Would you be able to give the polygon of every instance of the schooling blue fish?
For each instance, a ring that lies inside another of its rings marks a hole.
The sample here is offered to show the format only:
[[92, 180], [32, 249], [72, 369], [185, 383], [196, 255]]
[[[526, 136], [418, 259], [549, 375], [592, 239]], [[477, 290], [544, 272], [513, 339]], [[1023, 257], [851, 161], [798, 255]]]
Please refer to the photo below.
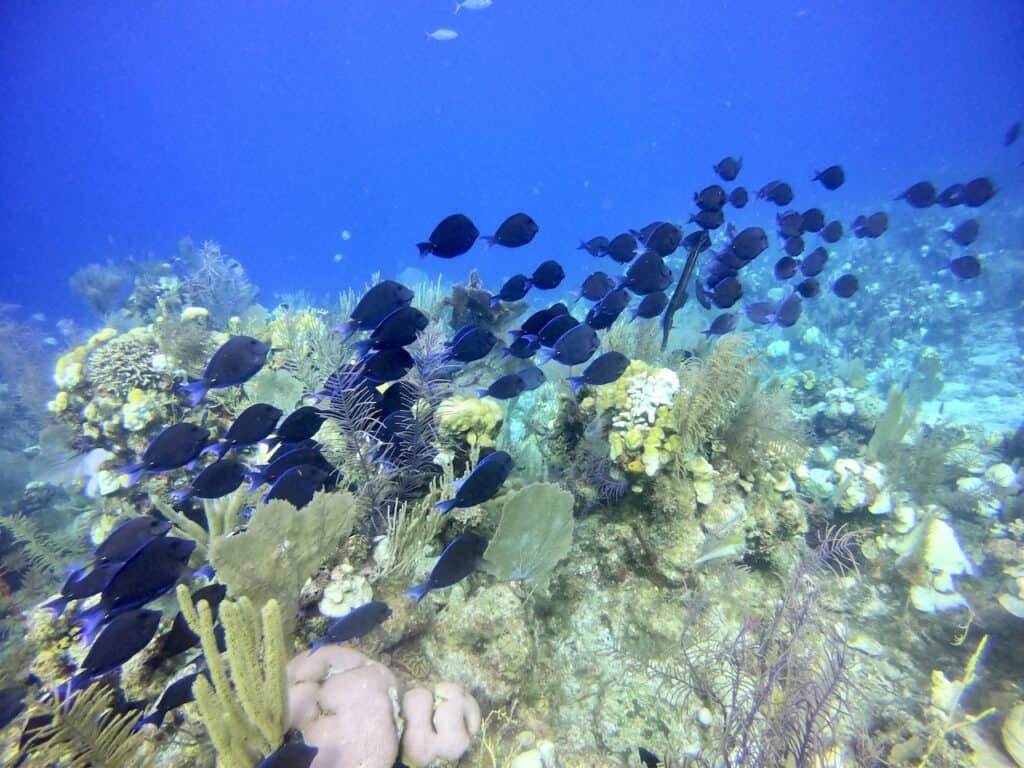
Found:
[[314, 650], [326, 644], [342, 643], [352, 639], [361, 638], [381, 624], [393, 614], [386, 602], [374, 601], [359, 606], [332, 623], [323, 637], [315, 641], [310, 647]]
[[451, 359], [465, 363], [472, 362], [483, 358], [489, 353], [498, 340], [490, 330], [474, 325], [468, 325], [461, 328], [451, 340], [445, 344], [448, 350], [448, 355]]
[[39, 607], [50, 609], [56, 617], [60, 616], [70, 600], [81, 600], [101, 592], [120, 568], [123, 563], [117, 562], [106, 562], [96, 565], [89, 573], [80, 568], [72, 571], [62, 587], [59, 595]]
[[404, 594], [414, 598], [417, 605], [431, 591], [445, 588], [453, 585], [470, 575], [476, 568], [488, 545], [488, 541], [480, 535], [468, 531], [458, 535], [447, 545], [438, 559], [425, 582], [410, 589]]
[[196, 460], [207, 443], [210, 433], [204, 428], [194, 424], [183, 422], [169, 426], [156, 435], [148, 444], [139, 462], [123, 467], [120, 471], [129, 474], [129, 484], [135, 484], [145, 473], [159, 473], [168, 472], [190, 464]]
[[571, 366], [584, 363], [596, 352], [600, 343], [595, 330], [591, 326], [584, 324], [578, 324], [567, 331], [556, 341], [552, 348], [543, 350], [540, 355], [540, 362], [542, 363], [554, 360], [566, 366]]
[[522, 378], [513, 372], [500, 377], [493, 382], [486, 388], [477, 389], [477, 393], [479, 397], [490, 397], [501, 400], [505, 400], [513, 398], [522, 393], [525, 389], [526, 385]]
[[164, 535], [169, 531], [171, 526], [169, 522], [152, 516], [144, 516], [130, 519], [118, 525], [97, 548], [95, 552], [96, 563], [126, 561], [154, 539]]
[[250, 336], [232, 336], [213, 353], [198, 381], [181, 386], [179, 390], [189, 394], [191, 405], [196, 406], [203, 400], [210, 389], [226, 388], [243, 384], [259, 372], [265, 363], [270, 349], [270, 345]]
[[429, 318], [420, 310], [412, 306], [407, 305], [396, 308], [384, 318], [373, 330], [368, 339], [356, 342], [350, 345], [353, 350], [362, 356], [368, 355], [371, 350], [392, 349], [409, 345], [415, 342], [420, 332], [424, 330], [429, 324]]
[[256, 403], [248, 407], [237, 417], [224, 435], [219, 441], [204, 448], [202, 453], [212, 453], [219, 459], [230, 450], [254, 445], [269, 436], [272, 432], [283, 414], [282, 410], [266, 403]]
[[169, 496], [174, 502], [179, 504], [190, 498], [209, 499], [221, 498], [233, 492], [240, 486], [247, 476], [248, 470], [246, 466], [240, 462], [232, 459], [221, 459], [207, 466], [195, 477], [187, 488], [171, 491]]
[[259, 762], [256, 768], [309, 768], [318, 753], [318, 748], [299, 742], [291, 742], [281, 746], [272, 753]]
[[438, 503], [434, 506], [445, 514], [454, 508], [466, 508], [482, 504], [495, 496], [510, 473], [514, 463], [510, 455], [503, 451], [494, 451], [478, 462], [468, 477], [455, 483], [456, 493], [455, 498]]
[[573, 393], [577, 392], [580, 387], [584, 385], [598, 386], [614, 382], [620, 378], [630, 363], [630, 359], [618, 351], [609, 351], [594, 359], [587, 367], [580, 376], [574, 376], [567, 379], [571, 384]]
[[72, 692], [84, 688], [93, 679], [109, 673], [127, 661], [149, 644], [156, 632], [161, 616], [159, 611], [140, 609], [134, 609], [119, 614], [106, 625], [93, 642], [78, 672], [72, 680], [70, 688]]
[[501, 302], [512, 302], [517, 301], [523, 298], [534, 284], [528, 276], [521, 274], [517, 274], [505, 281], [498, 293], [490, 298], [490, 306], [495, 307]]
[[414, 292], [402, 284], [392, 280], [385, 280], [370, 288], [361, 298], [350, 314], [348, 321], [336, 329], [342, 334], [342, 343], [357, 331], [370, 331], [377, 327], [383, 319], [395, 309], [409, 305], [414, 297]]
[[329, 473], [318, 467], [310, 465], [301, 465], [287, 470], [282, 474], [263, 497], [263, 503], [268, 503], [275, 499], [285, 500], [297, 509], [301, 509], [311, 502], [316, 492], [323, 488], [329, 477]]

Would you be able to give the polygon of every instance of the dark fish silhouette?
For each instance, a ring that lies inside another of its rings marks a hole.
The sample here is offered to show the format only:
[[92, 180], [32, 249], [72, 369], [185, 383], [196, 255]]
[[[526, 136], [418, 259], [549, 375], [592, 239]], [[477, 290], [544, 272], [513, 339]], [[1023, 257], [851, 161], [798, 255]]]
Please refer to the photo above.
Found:
[[582, 385], [598, 386], [611, 383], [619, 379], [631, 362], [628, 357], [617, 351], [609, 351], [595, 358], [584, 370], [581, 375], [567, 378], [575, 394]]
[[995, 195], [996, 191], [994, 184], [988, 177], [980, 177], [970, 181], [964, 185], [962, 196], [963, 204], [969, 207], [978, 207], [986, 203]]
[[630, 262], [636, 254], [638, 246], [636, 238], [631, 233], [623, 233], [613, 238], [609, 243], [606, 250], [607, 255], [616, 262], [624, 264]]
[[809, 299], [817, 297], [820, 293], [821, 288], [817, 279], [812, 277], [808, 277], [798, 283], [795, 289], [801, 297]]
[[479, 236], [479, 232], [471, 220], [463, 214], [456, 213], [447, 217], [438, 224], [432, 232], [427, 241], [416, 244], [421, 257], [431, 254], [444, 258], [453, 258], [469, 251]]
[[972, 254], [968, 254], [954, 259], [950, 261], [949, 266], [950, 271], [957, 277], [962, 280], [972, 279], [979, 276], [982, 268], [980, 260]]
[[791, 327], [798, 321], [802, 311], [802, 302], [798, 293], [794, 292], [781, 301], [776, 311], [775, 316], [776, 323], [783, 327]]
[[776, 278], [780, 280], [785, 280], [791, 278], [796, 272], [799, 265], [796, 259], [789, 256], [783, 256], [774, 264], [773, 273]]
[[195, 477], [187, 488], [173, 491], [169, 495], [175, 502], [180, 503], [187, 498], [212, 499], [221, 498], [233, 492], [240, 486], [247, 476], [248, 470], [246, 466], [240, 462], [232, 459], [224, 459], [215, 462], [206, 467]]
[[[159, 667], [163, 662], [197, 646], [200, 641], [199, 637], [188, 625], [182, 613], [177, 612], [170, 628], [157, 639], [154, 653], [147, 661], [146, 666], [152, 669]], [[210, 605], [213, 621], [217, 620], [219, 606], [226, 595], [226, 585], [214, 583], [198, 589], [190, 595], [194, 606], [203, 601]]]
[[973, 243], [977, 238], [980, 232], [980, 225], [977, 219], [972, 218], [962, 222], [954, 229], [949, 234], [950, 238], [959, 245], [963, 246], [967, 246]]
[[299, 742], [291, 742], [283, 745], [259, 762], [256, 768], [309, 768], [318, 753], [318, 748]]
[[820, 246], [809, 253], [800, 263], [800, 271], [806, 277], [814, 277], [822, 272], [829, 258], [829, 252], [823, 247]]
[[707, 231], [700, 229], [683, 238], [681, 245], [689, 252], [697, 249], [698, 254], [707, 251], [711, 246], [711, 238]]
[[267, 441], [274, 445], [278, 443], [289, 444], [300, 443], [315, 436], [326, 419], [325, 413], [316, 406], [302, 406], [289, 414], [269, 437]]
[[584, 250], [592, 256], [599, 257], [604, 256], [609, 244], [609, 238], [602, 236], [598, 236], [586, 241], [582, 241], [577, 249]]
[[391, 384], [380, 397], [377, 403], [377, 409], [380, 414], [385, 415], [400, 410], [407, 410], [414, 406], [421, 393], [419, 387], [411, 382], [403, 380]]
[[505, 451], [495, 451], [479, 461], [470, 474], [464, 479], [455, 483], [456, 491], [454, 498], [439, 503], [434, 506], [445, 514], [454, 508], [466, 508], [482, 504], [495, 496], [510, 473], [514, 465], [512, 458]]
[[129, 484], [134, 484], [146, 473], [159, 473], [171, 471], [191, 463], [198, 457], [208, 441], [210, 432], [204, 428], [194, 424], [183, 422], [169, 426], [152, 438], [144, 451], [140, 462], [122, 468], [121, 471], [130, 475]]
[[564, 268], [556, 261], [549, 260], [544, 262], [535, 269], [530, 279], [533, 285], [539, 289], [545, 290], [554, 289], [561, 283], [565, 276]]
[[94, 557], [97, 563], [126, 561], [154, 539], [167, 533], [171, 526], [169, 522], [152, 516], [144, 516], [130, 519], [119, 524], [96, 549]]
[[728, 155], [712, 167], [716, 174], [725, 181], [730, 182], [735, 180], [742, 167], [742, 158], [735, 158]]
[[609, 292], [616, 287], [616, 281], [603, 271], [598, 271], [588, 276], [584, 281], [578, 295], [582, 298], [591, 301], [597, 301], [601, 299]]
[[0, 689], [0, 730], [7, 727], [24, 709], [25, 699], [28, 691], [22, 686], [13, 686]]
[[642, 296], [659, 291], [665, 290], [672, 282], [672, 273], [661, 256], [652, 252], [643, 254], [632, 263], [620, 285], [625, 287], [635, 294]]
[[542, 369], [536, 366], [530, 366], [517, 371], [516, 374], [524, 383], [525, 391], [531, 391], [537, 388], [547, 381]]
[[311, 647], [315, 649], [327, 644], [343, 643], [349, 640], [361, 638], [381, 624], [391, 616], [393, 612], [385, 602], [374, 601], [361, 605], [335, 621], [329, 626], [325, 635], [314, 642]]
[[852, 297], [857, 291], [859, 286], [859, 282], [855, 275], [847, 273], [841, 276], [833, 283], [832, 288], [833, 293], [837, 296], [844, 299]]
[[506, 280], [497, 294], [491, 298], [491, 307], [495, 306], [502, 301], [511, 302], [520, 300], [526, 295], [532, 284], [530, 278], [522, 274], [517, 274]]
[[140, 719], [134, 729], [137, 729], [146, 724], [152, 724], [158, 728], [162, 727], [163, 722], [167, 714], [177, 708], [193, 701], [192, 687], [199, 673], [190, 673], [169, 684], [160, 695], [155, 703], [152, 711]]
[[748, 319], [752, 322], [759, 325], [770, 325], [774, 320], [775, 305], [771, 302], [765, 301], [759, 301], [751, 304], [745, 307], [745, 313]]
[[650, 319], [659, 316], [668, 304], [668, 297], [664, 291], [658, 291], [644, 297], [635, 311], [634, 310], [633, 318]]
[[[486, 356], [491, 350], [498, 340], [490, 330], [474, 325], [468, 325], [462, 327], [446, 345], [449, 357], [453, 360], [464, 363], [473, 362]], [[413, 361], [410, 356], [409, 361], [410, 365], [406, 372], [411, 369]]]
[[1004, 138], [1004, 146], [1008, 147], [1015, 143], [1019, 136], [1021, 131], [1021, 124], [1019, 121], [1014, 123], [1008, 128]]
[[728, 249], [739, 258], [746, 262], [751, 260], [767, 249], [769, 243], [767, 235], [761, 227], [749, 227], [735, 234]]
[[682, 231], [676, 225], [666, 222], [661, 222], [652, 231], [643, 238], [643, 243], [647, 249], [654, 252], [663, 257], [671, 256], [678, 247], [682, 239]]
[[842, 238], [844, 231], [842, 223], [837, 220], [834, 220], [830, 222], [821, 230], [820, 235], [825, 242], [830, 243], [834, 243]]
[[638, 750], [639, 757], [645, 768], [657, 768], [657, 766], [662, 764], [662, 761], [653, 753], [643, 747], [639, 747]]
[[631, 297], [626, 288], [621, 286], [614, 289], [604, 296], [599, 302], [595, 303], [588, 313], [585, 319], [586, 324], [596, 330], [603, 330], [611, 327], [628, 305]]
[[372, 353], [365, 359], [362, 374], [369, 382], [378, 385], [397, 380], [405, 376], [414, 366], [414, 361], [411, 355], [403, 348], [383, 349]]
[[802, 229], [806, 232], [818, 233], [825, 225], [825, 215], [821, 208], [811, 208], [801, 214], [801, 223]]
[[235, 420], [221, 439], [203, 449], [202, 453], [213, 453], [218, 460], [227, 452], [235, 448], [241, 448], [251, 446], [268, 437], [282, 416], [282, 411], [274, 406], [264, 403], [256, 403], [246, 408]]
[[845, 173], [843, 169], [840, 165], [832, 165], [822, 171], [820, 171], [813, 177], [812, 181], [820, 181], [825, 188], [831, 191], [838, 189], [845, 182]]
[[730, 191], [728, 199], [730, 204], [737, 209], [741, 209], [745, 207], [749, 201], [749, 194], [745, 187], [739, 186]]
[[802, 236], [797, 235], [786, 238], [784, 245], [784, 249], [789, 256], [794, 257], [798, 256], [805, 250], [805, 242]]
[[410, 589], [404, 594], [414, 598], [417, 604], [431, 591], [445, 588], [453, 585], [470, 575], [476, 568], [488, 545], [487, 540], [480, 535], [467, 531], [456, 536], [445, 548], [432, 569], [426, 582]]
[[537, 335], [544, 326], [552, 319], [558, 315], [568, 314], [568, 309], [563, 303], [559, 302], [545, 309], [539, 310], [531, 315], [521, 326], [519, 330], [511, 332], [516, 338], [520, 335]]
[[780, 206], [789, 205], [794, 198], [793, 190], [789, 184], [780, 180], [777, 180], [766, 183], [758, 192], [758, 198], [766, 200]]
[[734, 313], [724, 313], [717, 316], [706, 330], [702, 331], [706, 338], [713, 336], [720, 336], [728, 333], [732, 331], [736, 328], [738, 321], [738, 315]]
[[75, 569], [68, 577], [61, 589], [59, 595], [39, 606], [53, 611], [54, 617], [60, 616], [68, 603], [73, 600], [82, 600], [101, 592], [120, 568], [123, 563], [110, 561], [95, 565], [88, 573], [81, 569]]
[[503, 356], [511, 356], [520, 359], [527, 359], [531, 357], [540, 349], [541, 345], [540, 338], [535, 335], [521, 335], [509, 344], [503, 351]]
[[381, 321], [397, 308], [409, 305], [414, 297], [414, 292], [400, 283], [390, 280], [384, 280], [368, 290], [353, 309], [347, 322], [338, 328], [342, 335], [342, 342], [346, 341], [356, 331], [370, 331], [377, 327]]
[[415, 342], [418, 336], [429, 324], [430, 320], [422, 311], [412, 306], [407, 305], [395, 309], [386, 316], [381, 321], [373, 330], [368, 339], [352, 343], [350, 347], [360, 355], [366, 355], [372, 350], [393, 349], [406, 346]]
[[525, 383], [516, 373], [510, 373], [500, 377], [493, 382], [485, 389], [478, 389], [477, 393], [479, 397], [489, 396], [501, 400], [511, 399], [522, 393], [525, 389]]
[[935, 204], [937, 195], [935, 186], [929, 181], [922, 181], [911, 186], [895, 199], [905, 199], [913, 208], [926, 208]]
[[[723, 208], [727, 200], [727, 193], [721, 185], [715, 184], [705, 188], [694, 194], [694, 201], [701, 210], [706, 211], [717, 211]], [[728, 182], [732, 179], [726, 179]]]
[[232, 336], [214, 352], [207, 364], [199, 380], [179, 387], [179, 391], [187, 392], [190, 397], [190, 404], [194, 407], [202, 401], [210, 389], [226, 388], [242, 384], [258, 373], [265, 363], [270, 349], [270, 345], [250, 336]]
[[149, 644], [156, 632], [161, 616], [159, 611], [143, 609], [133, 609], [121, 613], [106, 625], [93, 642], [71, 686], [71, 690], [79, 690], [92, 679], [109, 673], [127, 661]]
[[778, 214], [776, 218], [780, 236], [786, 238], [803, 235], [804, 230], [803, 221], [803, 217], [799, 212], [792, 210], [788, 210]]
[[724, 222], [724, 214], [722, 210], [702, 210], [695, 214], [691, 215], [689, 221], [695, 223], [702, 228], [708, 230], [713, 230], [719, 228]]
[[567, 366], [578, 365], [590, 359], [596, 351], [600, 343], [595, 330], [587, 324], [579, 324], [565, 332], [550, 349], [541, 350], [541, 363], [553, 360]]
[[530, 243], [538, 232], [539, 228], [535, 221], [528, 215], [524, 213], [516, 213], [506, 219], [499, 227], [493, 236], [485, 237], [489, 245], [496, 244], [511, 248], [520, 247]]
[[854, 228], [854, 234], [858, 237], [876, 238], [882, 235], [887, 230], [889, 222], [887, 214], [879, 211], [872, 214], [866, 217], [858, 217], [858, 221], [855, 221]]
[[727, 309], [733, 306], [743, 295], [742, 285], [735, 276], [728, 276], [716, 283], [709, 292], [709, 297], [712, 303], [717, 307], [721, 309]]
[[580, 323], [572, 315], [556, 315], [539, 331], [538, 336], [541, 346], [549, 348], [553, 346], [564, 333]]
[[286, 470], [274, 483], [263, 497], [263, 503], [268, 503], [273, 500], [278, 499], [288, 502], [297, 509], [301, 509], [311, 502], [316, 492], [322, 488], [328, 479], [328, 473], [319, 467], [308, 465], [301, 465]]
[[319, 446], [310, 441], [296, 446], [291, 446], [280, 454], [275, 456], [271, 463], [249, 473], [250, 484], [249, 488], [250, 492], [265, 483], [274, 484], [287, 470], [304, 465], [310, 465], [318, 467], [326, 473], [330, 474], [337, 472], [321, 453]]
[[955, 183], [946, 188], [937, 196], [936, 201], [940, 206], [946, 208], [958, 206], [963, 204], [963, 199], [964, 185], [959, 183]]

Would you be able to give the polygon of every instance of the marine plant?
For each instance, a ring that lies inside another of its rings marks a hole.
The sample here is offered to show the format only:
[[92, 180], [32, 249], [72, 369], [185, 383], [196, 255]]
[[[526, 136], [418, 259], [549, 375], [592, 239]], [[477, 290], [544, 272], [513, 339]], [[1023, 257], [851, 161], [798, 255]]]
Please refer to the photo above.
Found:
[[572, 544], [573, 526], [573, 496], [554, 483], [534, 483], [512, 494], [504, 504], [497, 528], [484, 555], [484, 561], [495, 576], [503, 580], [525, 580], [534, 588], [545, 589], [554, 569], [568, 554]]
[[91, 312], [98, 318], [106, 318], [119, 306], [128, 276], [122, 268], [108, 262], [106, 265], [92, 263], [75, 271], [69, 279], [69, 285], [72, 291], [79, 296]]
[[906, 390], [893, 385], [889, 390], [886, 407], [878, 421], [870, 439], [866, 451], [868, 458], [885, 462], [891, 460], [916, 420], [916, 409], [908, 410]]
[[198, 248], [194, 248], [189, 241], [179, 249], [179, 256], [187, 271], [182, 278], [181, 293], [184, 304], [208, 309], [211, 327], [222, 331], [227, 328], [229, 319], [244, 312], [255, 300], [258, 290], [248, 279], [242, 266], [236, 261], [223, 253], [219, 244], [207, 240]]
[[189, 626], [199, 637], [210, 678], [199, 675], [192, 686], [201, 719], [217, 753], [218, 768], [251, 768], [280, 745], [288, 726], [288, 711], [286, 665], [288, 655], [281, 606], [276, 600], [268, 600], [259, 611], [247, 597], [221, 602], [219, 616], [224, 628], [225, 659], [219, 651], [211, 608], [205, 600], [194, 606], [188, 588], [180, 584], [177, 593], [180, 608]]
[[154, 764], [155, 754], [150, 743], [140, 733], [132, 732], [140, 716], [136, 711], [121, 712], [116, 706], [116, 693], [105, 684], [96, 684], [62, 702], [52, 699], [45, 703], [35, 705], [29, 712], [29, 719], [49, 717], [49, 721], [32, 732], [23, 745], [22, 751], [32, 766], [60, 765], [66, 768], [89, 768], [95, 766], [110, 768], [146, 768]]
[[[374, 559], [376, 564], [373, 580], [378, 581], [394, 578], [412, 578], [419, 560], [429, 549], [446, 522], [445, 516], [433, 506], [434, 493], [427, 496], [423, 502], [412, 504], [406, 501], [395, 504], [386, 516], [386, 533], [375, 553]], [[441, 485], [435, 481], [434, 486], [439, 492]]]

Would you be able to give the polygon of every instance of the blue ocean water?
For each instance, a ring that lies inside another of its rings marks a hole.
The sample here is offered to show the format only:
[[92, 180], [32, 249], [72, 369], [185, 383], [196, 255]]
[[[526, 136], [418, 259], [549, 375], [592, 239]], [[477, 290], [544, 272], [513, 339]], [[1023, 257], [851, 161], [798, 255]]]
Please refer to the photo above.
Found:
[[[815, 169], [843, 162], [849, 180], [836, 201], [851, 210], [885, 203], [918, 178], [956, 178], [992, 174], [1007, 195], [1019, 192], [1019, 158], [1002, 150], [1002, 134], [1024, 109], [1024, 65], [1019, 54], [1024, 18], [1016, 2], [887, 3], [727, 2], [713, 8], [683, 2], [595, 3], [499, 2], [481, 12], [452, 13], [452, 4], [438, 0], [397, 3], [149, 3], [7, 4], [0, 11], [1, 187], [0, 224], [5, 270], [1, 299], [31, 308], [82, 312], [66, 288], [66, 276], [86, 262], [173, 255], [178, 238], [214, 239], [248, 268], [268, 304], [274, 292], [359, 287], [374, 271], [395, 272], [411, 265], [462, 279], [472, 265], [493, 281], [521, 269], [520, 254], [478, 250], [453, 264], [420, 264], [413, 247], [444, 214], [463, 209], [487, 232], [514, 210], [528, 210], [541, 225], [544, 256], [560, 256], [582, 271], [587, 261], [572, 250], [583, 236], [622, 229], [656, 217], [684, 217], [694, 190], [712, 181], [709, 165], [728, 153], [744, 157], [747, 186], [782, 177], [806, 192]], [[424, 36], [440, 26], [455, 29], [459, 38], [441, 43]]]

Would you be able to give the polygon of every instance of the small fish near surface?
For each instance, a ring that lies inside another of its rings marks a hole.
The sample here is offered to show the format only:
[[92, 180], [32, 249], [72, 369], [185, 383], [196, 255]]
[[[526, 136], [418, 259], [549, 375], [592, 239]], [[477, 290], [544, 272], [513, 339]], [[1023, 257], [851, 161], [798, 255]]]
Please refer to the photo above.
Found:
[[694, 201], [701, 210], [706, 211], [717, 211], [723, 208], [728, 199], [725, 189], [721, 185], [715, 184], [709, 186], [694, 194]]
[[458, 535], [447, 545], [438, 559], [425, 582], [410, 589], [404, 594], [415, 599], [417, 605], [429, 592], [449, 587], [464, 579], [475, 571], [488, 545], [487, 539], [475, 533], [467, 531]]
[[526, 213], [516, 213], [505, 219], [493, 235], [485, 238], [489, 245], [499, 245], [510, 248], [521, 247], [531, 242], [539, 231], [539, 227], [533, 219]]
[[584, 385], [599, 386], [615, 382], [621, 377], [630, 363], [630, 359], [618, 351], [609, 351], [594, 359], [587, 367], [580, 376], [571, 377], [567, 379], [570, 383], [574, 394]]
[[221, 459], [226, 452], [238, 448], [242, 448], [254, 445], [270, 435], [283, 414], [282, 410], [272, 405], [264, 403], [255, 403], [244, 410], [236, 418], [227, 431], [219, 441], [209, 445], [203, 449], [202, 453], [213, 453], [217, 459]]
[[324, 636], [311, 643], [311, 649], [314, 650], [327, 644], [336, 644], [363, 637], [391, 617], [392, 611], [386, 603], [378, 601], [374, 601], [360, 605], [335, 621], [329, 626]]
[[207, 444], [210, 434], [207, 429], [191, 423], [182, 422], [167, 427], [151, 439], [138, 463], [126, 466], [119, 470], [129, 475], [129, 485], [136, 483], [144, 474], [169, 472], [194, 462]]
[[514, 462], [509, 454], [503, 451], [494, 451], [479, 461], [470, 474], [464, 479], [455, 483], [456, 493], [453, 499], [437, 503], [434, 507], [444, 513], [456, 508], [468, 508], [484, 503], [496, 495], [512, 470]]
[[[432, 254], [442, 258], [453, 258], [468, 252], [479, 236], [479, 231], [470, 219], [463, 214], [457, 213], [449, 216], [442, 220], [434, 229], [426, 242], [417, 243], [417, 247], [421, 257]], [[433, 35], [449, 32], [451, 37], [436, 37], [433, 39], [444, 40], [454, 39], [457, 35], [452, 30], [436, 30]]]
[[195, 407], [203, 400], [210, 389], [227, 388], [243, 384], [261, 370], [271, 349], [270, 345], [250, 336], [232, 336], [213, 353], [198, 381], [183, 385], [178, 389], [189, 394], [191, 406]]
[[[454, 30], [446, 28], [439, 28], [426, 33], [426, 37], [440, 42], [445, 42], [454, 40], [458, 37], [458, 33]], [[421, 255], [425, 255], [422, 250], [421, 248]], [[453, 256], [459, 254], [452, 254]]]

